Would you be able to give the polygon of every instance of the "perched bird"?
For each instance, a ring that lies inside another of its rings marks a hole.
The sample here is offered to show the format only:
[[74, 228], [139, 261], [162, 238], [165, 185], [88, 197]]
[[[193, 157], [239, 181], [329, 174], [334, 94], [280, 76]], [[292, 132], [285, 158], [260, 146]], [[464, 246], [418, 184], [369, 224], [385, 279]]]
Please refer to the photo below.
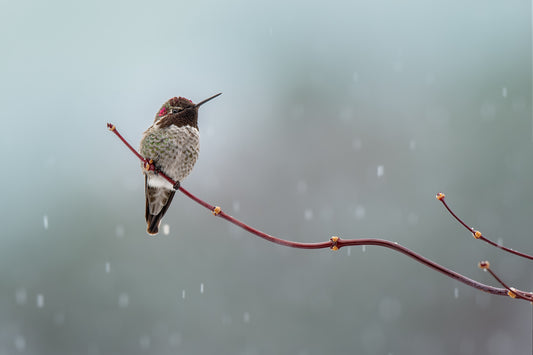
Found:
[[[154, 235], [158, 233], [160, 221], [168, 209], [176, 191], [179, 187], [180, 182], [189, 175], [198, 157], [199, 149], [198, 107], [221, 94], [219, 93], [197, 104], [183, 97], [174, 97], [164, 103], [157, 113], [153, 124], [144, 133], [140, 143], [140, 153], [146, 160], [152, 160], [156, 170], [147, 171], [143, 166], [145, 181], [146, 209], [145, 214], [148, 234]], [[173, 187], [168, 181], [158, 175], [159, 170], [176, 182]]]

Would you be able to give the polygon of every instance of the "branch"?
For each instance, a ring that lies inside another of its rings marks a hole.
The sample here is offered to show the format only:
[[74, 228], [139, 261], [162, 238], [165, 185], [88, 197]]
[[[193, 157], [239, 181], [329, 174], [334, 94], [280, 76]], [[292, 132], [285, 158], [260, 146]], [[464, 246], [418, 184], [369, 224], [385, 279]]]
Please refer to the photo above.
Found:
[[490, 269], [490, 265], [488, 261], [482, 261], [478, 263], [478, 267], [483, 270], [489, 272], [494, 279], [499, 283], [508, 291], [507, 295], [512, 298], [517, 298], [525, 300], [533, 303], [533, 293], [521, 291], [509, 286], [503, 281]]
[[437, 193], [436, 197], [444, 206], [451, 215], [465, 228], [472, 233], [474, 238], [482, 240], [493, 246], [503, 250], [510, 253], [514, 254], [527, 259], [533, 260], [533, 256], [525, 253], [520, 252], [510, 248], [505, 247], [490, 240], [484, 237], [481, 232], [469, 226], [453, 212], [446, 202], [445, 199], [445, 195], [442, 193]]
[[[508, 287], [493, 274], [493, 275], [504, 288], [497, 288], [478, 282], [436, 263], [425, 257], [397, 243], [386, 240], [373, 238], [355, 239], [342, 239], [336, 236], [331, 237], [328, 241], [317, 243], [304, 243], [291, 241], [278, 238], [258, 230], [238, 220], [222, 211], [219, 206], [214, 206], [202, 200], [180, 186], [178, 190], [197, 203], [209, 210], [216, 216], [218, 216], [251, 233], [270, 242], [288, 247], [302, 249], [321, 249], [328, 248], [332, 250], [337, 250], [345, 246], [372, 245], [388, 248], [406, 255], [414, 260], [466, 285], [491, 294], [527, 300], [533, 299], [532, 294], [514, 289]], [[156, 171], [155, 166], [152, 160], [148, 160], [143, 157], [123, 138], [114, 125], [107, 123], [108, 129], [117, 135], [122, 141], [144, 164], [144, 168], [148, 171]], [[162, 171], [156, 172], [174, 186], [175, 182]]]

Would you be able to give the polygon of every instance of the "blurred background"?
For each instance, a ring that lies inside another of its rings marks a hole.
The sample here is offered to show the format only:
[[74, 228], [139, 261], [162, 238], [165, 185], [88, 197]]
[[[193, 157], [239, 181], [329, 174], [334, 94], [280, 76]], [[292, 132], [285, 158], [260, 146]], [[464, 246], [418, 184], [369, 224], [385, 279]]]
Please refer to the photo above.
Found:
[[447, 278], [391, 250], [375, 247], [309, 251], [288, 249], [247, 234], [177, 193], [163, 223], [167, 232], [149, 238], [144, 219], [144, 181], [139, 162], [105, 126], [110, 121], [136, 147], [161, 105], [172, 96], [184, 96], [197, 102], [219, 92], [224, 94], [200, 109], [201, 154], [196, 168], [182, 184], [191, 192], [253, 226], [279, 237], [302, 242], [327, 241], [333, 234], [345, 238], [377, 237], [395, 241], [467, 276], [492, 285], [497, 284], [475, 264], [488, 258], [494, 270], [512, 286], [533, 290], [533, 264], [476, 241], [444, 211], [434, 194], [442, 191], [458, 214], [488, 237], [511, 248], [531, 252], [533, 149], [531, 101], [531, 4], [526, 1], [327, 1], [99, 1], [3, 1], [0, 17], [0, 109], [3, 157], [0, 247], [0, 354], [53, 354], [480, 354], [529, 353], [532, 345], [532, 313], [530, 304], [480, 292]]

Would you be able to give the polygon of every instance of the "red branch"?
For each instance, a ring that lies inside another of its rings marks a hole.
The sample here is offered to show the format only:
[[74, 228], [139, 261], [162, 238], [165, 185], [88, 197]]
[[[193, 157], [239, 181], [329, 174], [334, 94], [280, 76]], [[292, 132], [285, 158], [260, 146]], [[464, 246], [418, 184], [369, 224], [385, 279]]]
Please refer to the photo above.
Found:
[[503, 250], [510, 253], [514, 254], [527, 259], [533, 260], [533, 256], [525, 253], [520, 252], [510, 248], [505, 247], [490, 240], [484, 237], [481, 232], [469, 226], [453, 212], [446, 202], [445, 199], [445, 195], [442, 193], [437, 193], [436, 197], [444, 206], [451, 215], [466, 229], [473, 234], [474, 238], [482, 240], [493, 246]]
[[[397, 243], [386, 240], [373, 238], [357, 239], [341, 239], [335, 236], [331, 237], [329, 241], [317, 243], [304, 243], [285, 240], [270, 235], [256, 229], [238, 220], [222, 211], [219, 206], [214, 206], [202, 200], [180, 186], [179, 190], [188, 197], [197, 203], [208, 209], [216, 216], [218, 216], [257, 236], [273, 243], [293, 248], [304, 249], [320, 249], [329, 248], [333, 250], [337, 250], [345, 246], [372, 245], [388, 248], [404, 254], [418, 262], [431, 268], [451, 278], [461, 282], [469, 286], [491, 294], [503, 296], [510, 296], [514, 298], [518, 295], [519, 299], [531, 300], [525, 295], [532, 295], [526, 292], [507, 287], [501, 280], [497, 279], [505, 288], [498, 288], [483, 284], [453, 271], [432, 261], [413, 251]], [[113, 124], [107, 123], [109, 130], [116, 134], [126, 145], [144, 164], [146, 170], [156, 170], [152, 161], [147, 161], [120, 135]], [[168, 177], [164, 172], [158, 171], [158, 174], [167, 180], [170, 184], [175, 185], [175, 181]], [[456, 217], [463, 225], [465, 224]]]
[[531, 302], [533, 301], [533, 293], [521, 291], [509, 286], [499, 277], [490, 269], [490, 265], [488, 261], [482, 261], [478, 263], [478, 267], [490, 273], [493, 278], [508, 291], [506, 294], [512, 298], [517, 298], [525, 300]]

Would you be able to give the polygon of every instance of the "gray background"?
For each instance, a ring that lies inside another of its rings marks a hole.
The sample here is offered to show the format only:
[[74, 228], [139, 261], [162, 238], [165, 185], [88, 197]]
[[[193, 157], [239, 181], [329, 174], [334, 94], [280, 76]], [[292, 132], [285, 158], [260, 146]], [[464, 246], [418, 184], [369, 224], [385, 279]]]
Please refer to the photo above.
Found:
[[0, 17], [0, 100], [2, 168], [0, 275], [0, 354], [53, 354], [476, 354], [530, 353], [533, 315], [529, 304], [482, 293], [447, 278], [391, 250], [375, 247], [312, 251], [293, 250], [265, 242], [217, 218], [179, 193], [164, 220], [171, 232], [152, 238], [145, 234], [143, 177], [136, 159], [105, 126], [112, 121], [135, 147], [162, 103], [172, 96], [185, 96], [197, 102], [220, 91], [223, 95], [200, 109], [201, 153], [195, 169], [182, 186], [259, 229], [291, 240], [317, 242], [336, 234], [344, 238], [378, 237], [396, 241], [467, 276], [492, 284], [496, 283], [475, 265], [485, 258], [507, 282], [523, 289], [533, 289], [532, 263], [501, 252], [475, 240], [446, 214], [434, 197], [441, 190], [459, 214], [486, 235], [511, 247], [532, 252], [531, 233], [532, 222], [531, 5], [525, 1], [265, 1], [144, 1], [32, 1], [3, 1]]

